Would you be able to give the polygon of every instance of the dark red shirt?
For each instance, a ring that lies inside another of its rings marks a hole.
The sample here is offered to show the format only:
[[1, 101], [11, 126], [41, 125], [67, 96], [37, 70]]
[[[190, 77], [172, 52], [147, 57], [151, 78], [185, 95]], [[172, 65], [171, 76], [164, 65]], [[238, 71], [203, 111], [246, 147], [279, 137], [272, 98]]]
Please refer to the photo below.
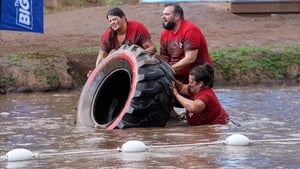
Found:
[[217, 97], [214, 92], [211, 88], [207, 88], [200, 91], [193, 96], [192, 95], [191, 99], [196, 100], [200, 100], [204, 102], [206, 106], [204, 111], [200, 113], [192, 113], [187, 111], [186, 114], [187, 121], [192, 125], [220, 124], [227, 124], [229, 121], [229, 116], [225, 110], [222, 107]]
[[[135, 21], [127, 21], [127, 26], [125, 39], [123, 43], [120, 43], [117, 38], [117, 36], [116, 36], [114, 41], [115, 43], [115, 49], [117, 49], [123, 44], [127, 44], [131, 45], [134, 44], [138, 45], [142, 47], [142, 44], [149, 40], [151, 40], [151, 37], [148, 31], [145, 27], [144, 25], [139, 22]], [[112, 47], [110, 45], [109, 41], [109, 37], [111, 30], [109, 27], [103, 34], [101, 37], [100, 44], [100, 48], [108, 53], [112, 50]]]
[[207, 62], [211, 64], [213, 63], [208, 51], [207, 43], [205, 38], [200, 29], [195, 25], [187, 20], [183, 20], [177, 32], [175, 33], [169, 30], [165, 30], [161, 33], [160, 44], [160, 54], [163, 55], [169, 56], [169, 63], [172, 65], [176, 63], [184, 57], [185, 51], [194, 50], [198, 49], [197, 61], [193, 64], [176, 72], [175, 78], [180, 81], [184, 83], [188, 83], [188, 76], [191, 69], [195, 66], [203, 64]]

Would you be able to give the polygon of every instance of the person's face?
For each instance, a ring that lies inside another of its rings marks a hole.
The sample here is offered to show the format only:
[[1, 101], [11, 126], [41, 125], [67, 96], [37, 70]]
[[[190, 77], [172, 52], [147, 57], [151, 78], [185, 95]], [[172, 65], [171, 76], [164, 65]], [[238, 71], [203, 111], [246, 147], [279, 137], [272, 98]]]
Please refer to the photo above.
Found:
[[188, 86], [190, 89], [192, 93], [198, 93], [196, 92], [200, 91], [201, 87], [203, 86], [203, 82], [202, 81], [198, 82], [197, 83], [194, 79], [194, 76], [190, 75], [189, 76], [189, 82]]
[[174, 12], [174, 7], [172, 6], [168, 6], [166, 7], [165, 7], [163, 11], [162, 18], [163, 23], [162, 24], [164, 29], [171, 30], [173, 30], [175, 28], [176, 24], [176, 18]]
[[125, 20], [125, 17], [114, 16], [112, 15], [108, 15], [107, 17], [109, 24], [109, 25], [112, 29], [116, 31], [117, 30], [120, 28]]

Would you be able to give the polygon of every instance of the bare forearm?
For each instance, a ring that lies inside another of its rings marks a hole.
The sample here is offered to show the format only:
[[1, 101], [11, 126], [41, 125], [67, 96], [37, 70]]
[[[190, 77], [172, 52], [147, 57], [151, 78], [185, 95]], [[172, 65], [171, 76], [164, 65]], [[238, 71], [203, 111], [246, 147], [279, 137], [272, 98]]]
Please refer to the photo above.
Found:
[[96, 67], [101, 61], [101, 60], [107, 56], [107, 53], [101, 50], [99, 50], [99, 54], [98, 54], [96, 62]]
[[186, 67], [190, 67], [190, 65], [191, 65], [195, 62], [193, 61], [195, 60], [184, 58], [182, 59], [176, 63], [172, 65], [172, 68], [176, 71], [177, 71]]
[[181, 95], [188, 96], [189, 94], [188, 89], [188, 85], [187, 84], [183, 84], [183, 83], [177, 80], [176, 79], [175, 84], [176, 88]]
[[188, 67], [196, 62], [197, 58], [197, 56], [198, 50], [193, 50], [191, 51], [185, 51], [184, 57], [176, 63], [172, 65], [173, 69], [176, 71], [186, 67]]
[[197, 112], [197, 109], [193, 100], [191, 100], [183, 96], [178, 93], [175, 93], [174, 95], [180, 104], [189, 112]]
[[142, 44], [142, 47], [147, 51], [151, 53], [156, 53], [156, 48], [153, 42], [151, 41], [153, 40], [150, 40], [146, 41], [146, 42]]
[[156, 53], [156, 48], [153, 46], [151, 46], [145, 49], [145, 50], [151, 53]]

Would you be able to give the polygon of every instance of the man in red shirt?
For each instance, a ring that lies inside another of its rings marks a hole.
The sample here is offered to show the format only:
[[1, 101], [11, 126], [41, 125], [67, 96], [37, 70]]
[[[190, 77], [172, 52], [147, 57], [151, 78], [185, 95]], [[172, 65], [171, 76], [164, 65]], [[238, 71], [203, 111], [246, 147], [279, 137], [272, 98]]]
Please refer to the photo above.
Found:
[[[187, 120], [190, 125], [202, 125], [223, 124], [227, 124], [230, 120], [229, 116], [225, 110], [222, 107], [217, 97], [212, 89], [214, 81], [214, 71], [213, 67], [209, 64], [205, 64], [193, 68], [189, 75], [189, 84], [184, 84], [178, 81], [171, 85], [172, 90], [174, 95], [179, 102], [186, 110], [185, 116]], [[184, 96], [190, 96], [188, 98]]]
[[196, 66], [201, 64], [208, 63], [213, 64], [212, 60], [209, 54], [206, 40], [200, 29], [194, 24], [184, 18], [183, 9], [177, 4], [169, 3], [165, 5], [162, 16], [164, 31], [162, 31], [160, 41], [160, 57], [166, 61], [171, 64], [176, 73], [175, 74], [175, 78], [183, 83], [188, 83], [188, 76], [191, 69]]

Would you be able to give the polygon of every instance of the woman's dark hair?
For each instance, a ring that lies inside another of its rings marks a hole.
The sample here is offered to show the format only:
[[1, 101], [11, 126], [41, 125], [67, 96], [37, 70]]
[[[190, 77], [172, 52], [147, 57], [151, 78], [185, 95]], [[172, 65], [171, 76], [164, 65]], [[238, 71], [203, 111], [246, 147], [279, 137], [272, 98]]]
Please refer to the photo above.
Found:
[[[107, 12], [106, 16], [107, 20], [109, 15], [113, 16], [124, 17], [126, 18], [126, 16], [124, 12], [120, 8], [116, 7], [111, 9]], [[112, 28], [110, 34], [109, 38], [109, 42], [111, 49], [115, 49], [115, 45], [114, 40], [117, 34], [118, 33], [114, 30]]]
[[167, 3], [163, 6], [165, 7], [172, 6], [174, 7], [174, 12], [175, 14], [179, 14], [180, 18], [183, 19], [184, 17], [184, 13], [182, 8], [179, 4], [175, 3]]
[[191, 70], [190, 75], [194, 76], [194, 80], [197, 82], [203, 81], [201, 82], [203, 82], [205, 86], [212, 88], [214, 84], [214, 69], [212, 65], [208, 63], [205, 63], [205, 64], [195, 67]]

